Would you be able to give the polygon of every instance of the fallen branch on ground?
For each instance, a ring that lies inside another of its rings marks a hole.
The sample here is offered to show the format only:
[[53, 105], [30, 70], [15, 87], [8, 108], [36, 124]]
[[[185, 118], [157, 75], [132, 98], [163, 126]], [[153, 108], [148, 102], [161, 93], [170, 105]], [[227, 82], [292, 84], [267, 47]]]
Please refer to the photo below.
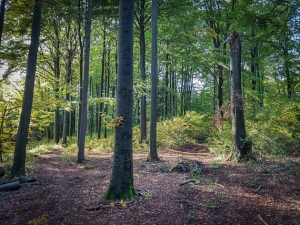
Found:
[[217, 183], [218, 179], [217, 179], [214, 184], [224, 188], [224, 186], [220, 184]]
[[7, 191], [18, 190], [20, 187], [20, 182], [18, 181], [12, 181], [14, 182], [7, 183], [0, 185], [0, 191]]
[[269, 224], [265, 222], [260, 215], [259, 213], [258, 216], [259, 220], [260, 220], [266, 225], [267, 225]]
[[198, 184], [201, 182], [193, 179], [190, 180], [188, 180], [180, 183], [180, 186], [183, 185], [190, 183], [194, 183]]
[[258, 185], [260, 186], [253, 192], [256, 193], [261, 189], [262, 185]]

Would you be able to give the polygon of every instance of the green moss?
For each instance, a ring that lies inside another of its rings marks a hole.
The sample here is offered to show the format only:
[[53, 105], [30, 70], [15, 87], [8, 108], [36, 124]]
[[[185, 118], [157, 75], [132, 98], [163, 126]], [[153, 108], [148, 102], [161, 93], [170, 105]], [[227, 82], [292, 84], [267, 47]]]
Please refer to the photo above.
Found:
[[123, 193], [117, 193], [116, 189], [109, 187], [108, 191], [106, 192], [102, 198], [102, 200], [113, 200], [120, 199], [124, 200], [133, 198], [136, 193], [137, 193], [132, 184], [132, 182], [130, 182], [129, 186], [125, 192]]

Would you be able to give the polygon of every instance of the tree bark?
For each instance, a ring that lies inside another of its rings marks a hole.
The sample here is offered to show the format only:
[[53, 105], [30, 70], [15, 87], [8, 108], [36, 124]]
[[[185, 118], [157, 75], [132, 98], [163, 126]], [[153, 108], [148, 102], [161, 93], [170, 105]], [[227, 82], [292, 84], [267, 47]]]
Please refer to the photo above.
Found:
[[[67, 58], [68, 58], [67, 62], [66, 75], [66, 99], [67, 103], [71, 105], [70, 100], [70, 92], [69, 88], [71, 81], [72, 72], [72, 68], [73, 56], [75, 49], [68, 49], [68, 53]], [[65, 145], [67, 145], [67, 137], [69, 133], [70, 119], [70, 110], [64, 110], [63, 130], [62, 140], [62, 144]]]
[[86, 123], [87, 125], [87, 104], [89, 77], [89, 65], [90, 45], [91, 21], [92, 17], [92, 0], [88, 0], [88, 11], [86, 25], [86, 45], [85, 52], [84, 73], [83, 87], [82, 96], [82, 102], [80, 126], [79, 137], [79, 145], [77, 161], [79, 163], [83, 162], [85, 159], [84, 151], [85, 145]]
[[136, 192], [134, 188], [133, 179], [132, 139], [133, 106], [133, 28], [134, 6], [134, 0], [120, 0], [119, 5], [119, 13], [118, 48], [118, 61], [117, 92], [117, 100], [116, 111], [115, 132], [114, 160], [112, 173], [109, 187], [102, 199], [123, 199], [132, 198]]
[[27, 143], [28, 139], [28, 132], [29, 128], [32, 105], [33, 101], [34, 85], [35, 77], [37, 62], [37, 56], [39, 44], [41, 22], [42, 0], [35, 0], [35, 4], [34, 6], [32, 27], [31, 40], [28, 57], [27, 65], [27, 69], [24, 94], [20, 119], [16, 141], [14, 155], [13, 165], [11, 171], [11, 177], [14, 177], [26, 174], [25, 170], [26, 148]]
[[83, 39], [81, 33], [82, 13], [81, 0], [78, 0], [78, 9], [79, 13], [78, 18], [79, 16], [78, 23], [78, 35], [80, 52], [79, 59], [79, 101], [78, 112], [77, 139], [77, 145], [79, 148], [80, 130], [82, 129], [80, 129], [82, 109], [82, 97], [83, 79], [83, 70], [84, 46]]
[[0, 191], [9, 191], [16, 190], [20, 189], [20, 183], [19, 181], [15, 181], [13, 182], [8, 183], [4, 184], [1, 184], [0, 187]]
[[1, 45], [2, 35], [4, 20], [5, 4], [6, 0], [1, 0], [0, 13], [0, 47]]
[[[141, 81], [146, 84], [146, 63], [145, 59], [146, 53], [145, 29], [145, 22], [146, 24], [145, 17], [145, 0], [141, 0], [140, 16], [139, 20], [140, 36], [140, 73]], [[147, 139], [146, 114], [147, 116], [146, 109], [146, 105], [147, 107], [146, 100], [146, 96], [147, 95], [143, 94], [140, 99], [140, 141], [141, 143], [145, 140]]]
[[251, 141], [247, 140], [245, 124], [244, 119], [243, 99], [242, 95], [241, 78], [241, 32], [235, 32], [231, 35], [230, 48], [230, 67], [231, 75], [230, 79], [231, 83], [231, 105], [232, 127], [233, 138], [232, 145], [232, 151], [236, 153], [236, 157], [238, 161], [247, 160], [251, 158]]
[[158, 4], [157, 0], [152, 0], [152, 48], [151, 69], [151, 103], [150, 108], [151, 112], [150, 117], [150, 148], [147, 161], [155, 161], [159, 160], [158, 154], [157, 151], [157, 132], [156, 128], [157, 124], [157, 30]]

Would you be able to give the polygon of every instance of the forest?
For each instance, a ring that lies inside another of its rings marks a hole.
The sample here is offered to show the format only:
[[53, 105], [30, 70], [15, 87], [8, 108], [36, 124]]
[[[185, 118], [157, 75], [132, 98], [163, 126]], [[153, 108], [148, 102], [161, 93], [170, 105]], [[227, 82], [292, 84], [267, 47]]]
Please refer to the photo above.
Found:
[[28, 1], [0, 0], [0, 210], [0, 224], [238, 224], [300, 224], [300, 2], [296, 0], [62, 0], [32, 0]]

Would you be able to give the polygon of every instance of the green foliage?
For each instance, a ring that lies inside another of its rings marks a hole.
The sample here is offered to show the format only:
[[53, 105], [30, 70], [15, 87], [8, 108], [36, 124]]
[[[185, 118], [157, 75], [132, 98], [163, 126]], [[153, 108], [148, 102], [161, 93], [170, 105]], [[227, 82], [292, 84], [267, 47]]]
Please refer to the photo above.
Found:
[[250, 179], [246, 182], [249, 184], [256, 182], [258, 179], [259, 178], [252, 178], [254, 179]]
[[222, 130], [221, 131], [217, 131], [216, 129], [212, 132], [210, 137], [208, 137], [208, 145], [210, 152], [214, 153], [216, 155], [227, 155], [231, 153], [232, 137], [232, 132], [231, 125], [228, 121], [224, 121]]
[[260, 173], [265, 174], [270, 174], [271, 173], [271, 169], [269, 168], [262, 168], [260, 172]]
[[220, 194], [219, 197], [225, 199], [223, 198], [227, 198], [228, 197], [224, 194]]
[[215, 183], [210, 179], [206, 179], [204, 180], [206, 184], [209, 184], [210, 185]]
[[202, 169], [200, 168], [193, 168], [191, 171], [192, 174], [196, 175], [200, 175], [202, 171]]
[[296, 163], [290, 160], [288, 160], [288, 161], [284, 163], [284, 169], [290, 171], [291, 172], [295, 172], [296, 170]]
[[209, 164], [214, 167], [216, 169], [222, 169], [223, 167], [223, 165], [215, 162], [213, 162]]
[[206, 115], [201, 115], [193, 111], [191, 112], [187, 112], [186, 116], [180, 117], [175, 117], [169, 120], [162, 121], [157, 124], [157, 138], [158, 146], [162, 147], [166, 147], [179, 146], [189, 142], [193, 142], [204, 139], [209, 136], [210, 128], [210, 124], [209, 120]]
[[91, 169], [94, 169], [96, 167], [94, 165], [90, 164], [85, 164], [84, 167], [84, 169], [89, 169], [87, 170]]
[[28, 221], [28, 223], [26, 224], [31, 225], [44, 225], [48, 224], [47, 214], [44, 214], [32, 220]]

